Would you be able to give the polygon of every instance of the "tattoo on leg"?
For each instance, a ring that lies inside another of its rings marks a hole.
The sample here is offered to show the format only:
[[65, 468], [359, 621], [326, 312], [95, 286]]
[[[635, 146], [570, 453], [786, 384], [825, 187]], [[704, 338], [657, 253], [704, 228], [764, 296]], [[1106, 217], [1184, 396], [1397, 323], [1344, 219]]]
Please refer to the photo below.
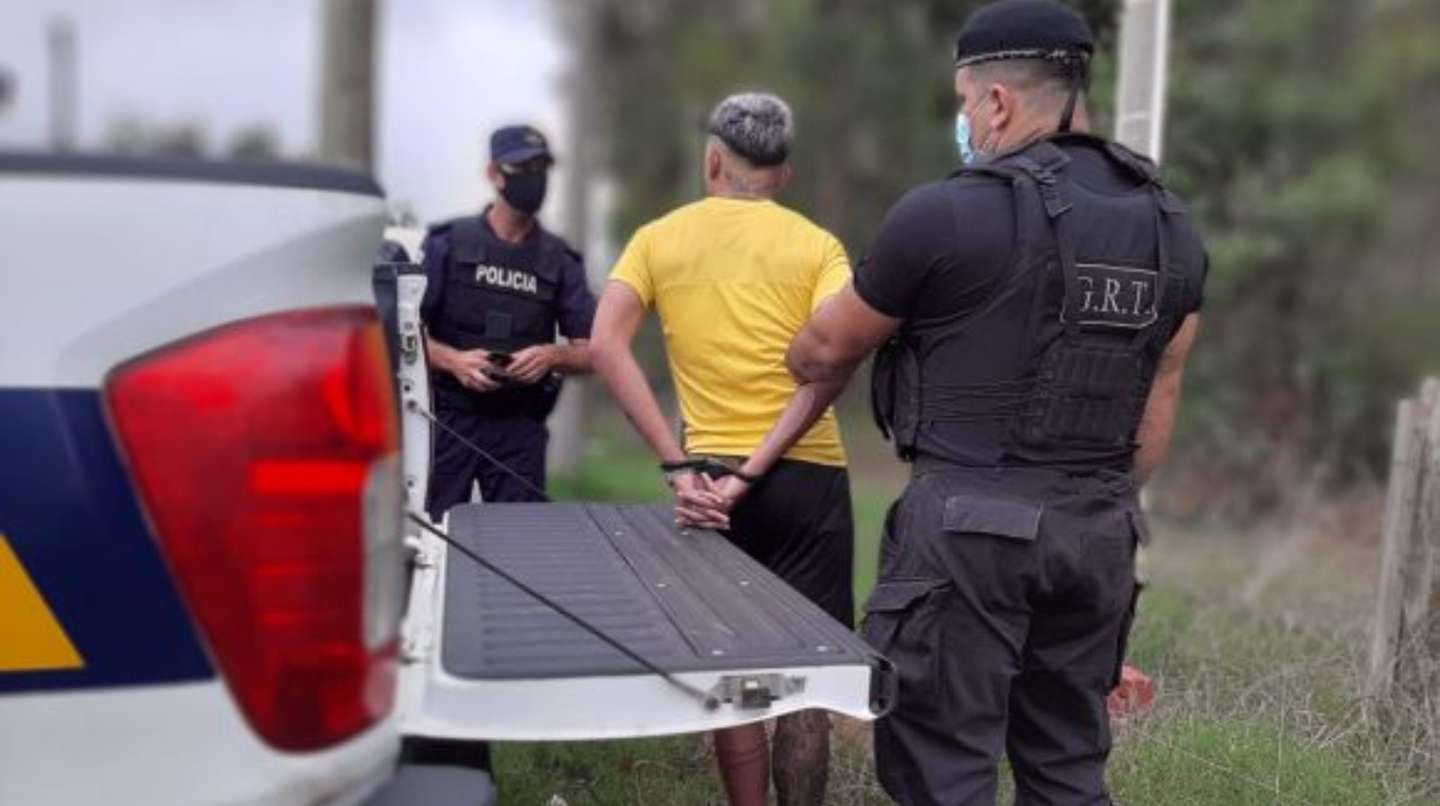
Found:
[[715, 731], [714, 744], [717, 765], [731, 806], [762, 806], [766, 805], [769, 774], [769, 749], [763, 722]]
[[777, 721], [773, 739], [773, 759], [772, 770], [779, 806], [821, 806], [824, 802], [828, 777], [830, 720], [823, 711], [810, 710], [780, 717]]

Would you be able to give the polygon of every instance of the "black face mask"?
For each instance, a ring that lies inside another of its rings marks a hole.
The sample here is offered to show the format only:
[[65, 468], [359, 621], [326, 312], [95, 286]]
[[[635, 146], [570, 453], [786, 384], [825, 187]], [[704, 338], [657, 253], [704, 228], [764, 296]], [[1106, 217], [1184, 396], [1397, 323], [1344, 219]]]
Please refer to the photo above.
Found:
[[544, 201], [547, 189], [548, 172], [538, 171], [505, 176], [505, 185], [499, 193], [509, 205], [519, 211], [532, 216], [538, 212]]

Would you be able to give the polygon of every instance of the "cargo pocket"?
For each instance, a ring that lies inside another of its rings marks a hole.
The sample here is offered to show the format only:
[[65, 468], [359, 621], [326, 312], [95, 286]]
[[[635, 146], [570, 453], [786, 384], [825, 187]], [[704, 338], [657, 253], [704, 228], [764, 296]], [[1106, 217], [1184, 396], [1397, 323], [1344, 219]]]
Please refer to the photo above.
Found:
[[877, 584], [864, 608], [865, 616], [861, 626], [861, 635], [872, 648], [896, 667], [899, 684], [899, 698], [923, 697], [933, 684], [934, 672], [937, 667], [942, 617], [940, 601], [951, 586], [947, 580], [927, 579], [897, 579]]
[[1030, 597], [1040, 581], [1042, 556], [1037, 547], [1044, 507], [1042, 503], [1018, 497], [965, 491], [944, 497], [941, 524], [944, 538], [936, 547], [943, 552], [947, 567], [954, 568], [957, 576], [962, 575], [966, 600], [984, 612], [983, 618], [1006, 624], [1007, 642], [1018, 648], [1024, 641], [1023, 630], [1011, 615], [1028, 611]]

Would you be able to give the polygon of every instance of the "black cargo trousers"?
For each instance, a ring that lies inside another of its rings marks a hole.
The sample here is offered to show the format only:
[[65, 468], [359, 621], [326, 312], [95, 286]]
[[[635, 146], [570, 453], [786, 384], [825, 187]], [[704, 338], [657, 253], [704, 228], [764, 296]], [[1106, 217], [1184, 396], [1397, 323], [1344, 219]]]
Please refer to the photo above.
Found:
[[1111, 742], [1105, 696], [1117, 682], [1136, 599], [1135, 551], [1146, 527], [1129, 476], [1111, 472], [1079, 474], [1036, 468], [920, 469], [888, 515], [881, 551], [879, 581], [866, 607], [862, 632], [867, 641], [899, 667], [898, 707], [875, 726], [875, 749], [879, 779], [889, 795], [907, 806], [994, 804], [998, 763], [1003, 753], [1011, 762], [1020, 806], [1110, 804], [1103, 773]]

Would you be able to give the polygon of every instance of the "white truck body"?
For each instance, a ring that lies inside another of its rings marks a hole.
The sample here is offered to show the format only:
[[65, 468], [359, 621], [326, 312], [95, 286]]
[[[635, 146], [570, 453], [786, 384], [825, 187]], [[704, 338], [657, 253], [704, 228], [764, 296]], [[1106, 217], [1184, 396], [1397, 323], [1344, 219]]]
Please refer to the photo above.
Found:
[[[350, 303], [372, 304], [369, 268], [384, 222], [384, 201], [369, 179], [322, 170], [159, 161], [10, 155], [0, 158], [0, 243], [5, 244], [0, 290], [7, 311], [0, 321], [0, 405], [7, 416], [50, 404], [56, 393], [83, 399], [98, 395], [106, 374], [120, 362], [217, 325], [272, 312]], [[64, 558], [66, 578], [41, 576], [39, 567], [70, 540], [106, 538], [104, 518], [88, 524], [101, 534], [73, 534], [74, 523], [19, 512], [22, 499], [42, 492], [10, 485], [0, 488], [0, 527], [30, 579], [83, 659], [84, 667], [73, 671], [0, 668], [0, 804], [298, 804], [358, 802], [389, 775], [399, 744], [393, 715], [345, 743], [313, 753], [279, 752], [254, 735], [215, 670], [183, 680], [112, 679], [101, 651], [87, 645], [84, 620], [127, 610], [133, 602], [107, 597], [109, 581], [130, 571], [123, 562], [81, 549]], [[3, 462], [17, 471], [50, 463], [50, 456], [16, 454], [14, 418], [0, 424]], [[98, 625], [104, 631], [147, 630], [145, 612]], [[58, 501], [82, 510], [93, 476]], [[41, 446], [57, 455], [96, 450], [78, 441]], [[89, 601], [63, 602], [70, 586], [90, 590]], [[29, 627], [14, 623], [0, 628], [0, 636]], [[27, 685], [45, 676], [77, 678]]]

